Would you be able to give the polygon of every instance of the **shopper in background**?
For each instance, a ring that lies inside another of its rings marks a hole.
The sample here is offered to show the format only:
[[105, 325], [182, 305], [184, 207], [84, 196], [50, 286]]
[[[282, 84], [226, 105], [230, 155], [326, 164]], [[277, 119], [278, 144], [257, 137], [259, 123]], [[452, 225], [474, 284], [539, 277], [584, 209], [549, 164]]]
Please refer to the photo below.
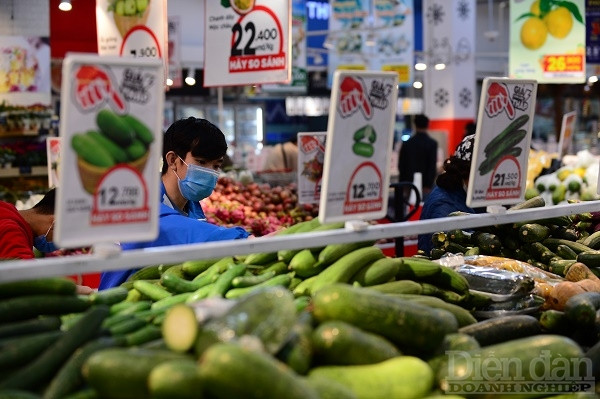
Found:
[[399, 181], [404, 182], [413, 182], [414, 173], [419, 172], [422, 174], [422, 197], [426, 199], [433, 188], [435, 178], [437, 174], [437, 154], [438, 146], [436, 141], [428, 135], [429, 119], [424, 115], [421, 114], [414, 117], [415, 134], [401, 145], [398, 163], [399, 177]]
[[42, 252], [52, 252], [56, 249], [52, 243], [54, 220], [55, 189], [52, 189], [37, 203], [31, 209], [21, 210], [17, 210], [15, 206], [6, 202], [0, 201], [0, 259], [31, 259], [35, 258], [33, 247]]
[[[125, 250], [245, 238], [249, 237], [249, 233], [241, 227], [220, 227], [207, 222], [199, 201], [209, 196], [214, 191], [227, 148], [226, 138], [220, 129], [205, 119], [191, 117], [177, 121], [170, 126], [163, 137], [163, 162], [160, 188], [159, 235], [156, 240], [148, 242], [125, 243], [120, 246]], [[128, 279], [137, 269], [106, 272], [101, 274], [100, 290], [119, 285]]]
[[[54, 218], [56, 189], [52, 189], [45, 194], [43, 198], [30, 209], [18, 210], [12, 204], [0, 201], [0, 260], [13, 260], [17, 259], [26, 260], [35, 258], [34, 248], [44, 254], [58, 250], [52, 242], [54, 227]], [[90, 287], [77, 285], [77, 294], [87, 295], [93, 292]]]
[[292, 172], [297, 170], [298, 148], [297, 145], [297, 136], [294, 135], [287, 141], [276, 145], [271, 148], [268, 154], [262, 169], [264, 171]]
[[[466, 199], [474, 142], [474, 135], [468, 135], [462, 139], [461, 143], [457, 147], [453, 155], [444, 162], [444, 172], [437, 177], [436, 182], [436, 186], [425, 201], [420, 218], [421, 220], [447, 217], [451, 212], [460, 211], [474, 213], [476, 212], [466, 205]], [[428, 255], [433, 247], [432, 238], [432, 233], [428, 234], [422, 234], [418, 236], [418, 249], [425, 251]]]
[[470, 122], [466, 124], [465, 127], [464, 137], [475, 134], [476, 132], [476, 123], [474, 122]]

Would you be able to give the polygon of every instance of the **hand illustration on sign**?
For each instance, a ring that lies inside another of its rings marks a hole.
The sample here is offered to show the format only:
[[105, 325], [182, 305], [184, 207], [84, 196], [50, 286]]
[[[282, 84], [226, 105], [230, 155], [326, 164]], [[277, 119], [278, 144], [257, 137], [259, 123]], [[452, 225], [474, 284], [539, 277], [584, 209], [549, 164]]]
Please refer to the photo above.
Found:
[[364, 116], [368, 119], [370, 119], [372, 115], [372, 108], [367, 95], [366, 96], [367, 91], [362, 81], [356, 78], [347, 75], [343, 80], [340, 86], [340, 113], [343, 118], [347, 117], [351, 115], [359, 109], [362, 111]]
[[488, 116], [493, 117], [499, 114], [504, 110], [510, 119], [513, 119], [515, 115], [515, 111], [510, 99], [510, 95], [506, 86], [506, 85], [493, 82], [488, 89], [488, 99], [485, 110]]
[[114, 88], [110, 78], [106, 72], [96, 66], [86, 65], [79, 68], [76, 75], [76, 79], [75, 92], [78, 103], [85, 110], [90, 110], [102, 104], [108, 100], [111, 104], [118, 112], [124, 112], [126, 108], [125, 103], [118, 92]]

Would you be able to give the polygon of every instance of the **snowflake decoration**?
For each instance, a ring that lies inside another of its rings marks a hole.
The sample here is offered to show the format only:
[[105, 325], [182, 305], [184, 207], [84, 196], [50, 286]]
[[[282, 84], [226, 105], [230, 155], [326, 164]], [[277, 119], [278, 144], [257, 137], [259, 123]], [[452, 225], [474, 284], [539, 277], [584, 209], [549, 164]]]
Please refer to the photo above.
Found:
[[428, 8], [427, 13], [427, 19], [429, 24], [433, 24], [435, 26], [442, 23], [445, 15], [444, 10], [442, 6], [436, 3], [434, 3]]
[[465, 0], [460, 0], [457, 9], [458, 14], [459, 18], [463, 20], [467, 20], [470, 16], [471, 10], [470, 10], [468, 2]]
[[440, 88], [434, 92], [434, 102], [438, 107], [442, 108], [448, 104], [449, 102], [449, 91], [443, 88]]
[[460, 105], [464, 108], [468, 108], [472, 102], [472, 91], [465, 87], [464, 86], [458, 94], [459, 100]]

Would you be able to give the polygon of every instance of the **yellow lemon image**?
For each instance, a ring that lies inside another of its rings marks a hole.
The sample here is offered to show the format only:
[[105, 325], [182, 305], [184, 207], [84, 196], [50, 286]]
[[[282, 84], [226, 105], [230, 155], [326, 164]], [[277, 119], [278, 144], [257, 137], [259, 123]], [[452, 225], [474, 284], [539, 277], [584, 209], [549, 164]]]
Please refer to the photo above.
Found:
[[545, 43], [547, 36], [548, 30], [546, 26], [542, 20], [536, 17], [531, 17], [526, 20], [521, 29], [520, 34], [520, 38], [523, 45], [527, 48], [531, 50], [535, 50], [541, 47]]
[[559, 39], [563, 39], [568, 35], [572, 28], [573, 24], [573, 18], [570, 12], [567, 8], [563, 7], [559, 7], [549, 12], [544, 18], [544, 22], [546, 25], [549, 33], [553, 36]]
[[539, 0], [537, 0], [533, 2], [530, 8], [530, 12], [535, 15], [539, 16], [541, 12], [540, 9], [539, 4]]

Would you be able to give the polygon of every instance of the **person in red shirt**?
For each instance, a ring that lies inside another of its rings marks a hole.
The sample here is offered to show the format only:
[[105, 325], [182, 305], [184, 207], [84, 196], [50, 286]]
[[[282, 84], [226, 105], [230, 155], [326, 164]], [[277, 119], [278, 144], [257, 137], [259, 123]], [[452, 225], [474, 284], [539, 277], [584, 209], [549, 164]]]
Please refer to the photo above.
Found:
[[30, 209], [18, 211], [15, 206], [6, 202], [0, 201], [0, 259], [31, 259], [35, 257], [33, 249], [34, 247], [43, 252], [51, 252], [56, 249], [52, 244], [54, 219], [55, 189], [52, 189], [35, 205]]

